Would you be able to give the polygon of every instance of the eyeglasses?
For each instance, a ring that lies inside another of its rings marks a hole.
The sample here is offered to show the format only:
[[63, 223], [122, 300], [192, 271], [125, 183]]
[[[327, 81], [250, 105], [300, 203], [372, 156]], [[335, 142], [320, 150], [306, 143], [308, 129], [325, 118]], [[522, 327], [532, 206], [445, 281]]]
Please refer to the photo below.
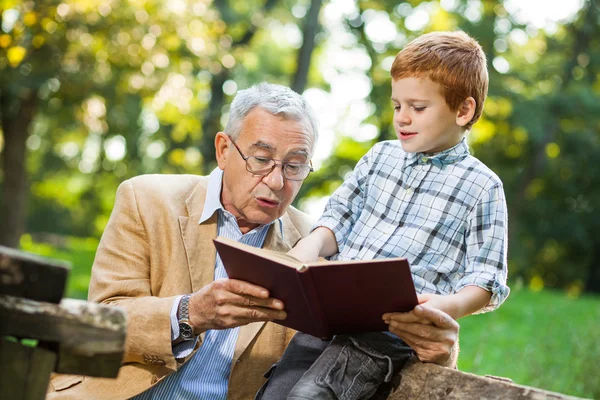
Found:
[[245, 156], [233, 139], [229, 137], [234, 146], [246, 163], [246, 170], [253, 174], [263, 176], [268, 175], [277, 165], [281, 165], [283, 175], [286, 179], [294, 181], [301, 181], [307, 178], [310, 172], [314, 171], [311, 160], [308, 164], [281, 161], [266, 157], [250, 156]]

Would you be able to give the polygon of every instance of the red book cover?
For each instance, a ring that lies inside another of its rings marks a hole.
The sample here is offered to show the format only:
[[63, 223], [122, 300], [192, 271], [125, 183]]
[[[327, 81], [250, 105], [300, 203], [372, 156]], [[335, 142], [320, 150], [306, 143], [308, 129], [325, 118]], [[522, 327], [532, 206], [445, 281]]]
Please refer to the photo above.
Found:
[[330, 261], [320, 261], [304, 264], [290, 256], [269, 250], [255, 248], [220, 236], [213, 241], [230, 279], [246, 281], [268, 289], [271, 296], [283, 302], [287, 316], [285, 320], [273, 322], [319, 337], [326, 338], [339, 334], [381, 331], [387, 330], [387, 326], [382, 319], [382, 315], [387, 312], [404, 312], [412, 310], [418, 303], [409, 265], [406, 259], [397, 258], [366, 260]]

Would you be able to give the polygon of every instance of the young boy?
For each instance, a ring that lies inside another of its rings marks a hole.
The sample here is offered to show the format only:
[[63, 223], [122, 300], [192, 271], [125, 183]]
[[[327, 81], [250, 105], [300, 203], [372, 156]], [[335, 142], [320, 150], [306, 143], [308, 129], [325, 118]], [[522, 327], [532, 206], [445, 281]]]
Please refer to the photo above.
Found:
[[[394, 127], [399, 140], [379, 142], [360, 160], [350, 177], [335, 191], [311, 234], [299, 242], [289, 253], [304, 261], [312, 261], [320, 257], [335, 259], [364, 259], [402, 257], [408, 258], [420, 303], [441, 310], [455, 319], [477, 312], [490, 311], [498, 307], [508, 295], [506, 250], [507, 244], [507, 215], [502, 183], [494, 173], [469, 153], [465, 135], [481, 115], [488, 87], [488, 78], [485, 56], [479, 44], [463, 32], [436, 32], [421, 36], [407, 45], [396, 57], [391, 69], [394, 112]], [[287, 399], [364, 399], [373, 397], [381, 383], [388, 382], [413, 354], [409, 344], [412, 338], [396, 326], [395, 319], [401, 319], [397, 312], [383, 315], [391, 332], [336, 336], [292, 389]], [[298, 354], [308, 335], [297, 333], [280, 362], [285, 364], [288, 354]], [[270, 386], [289, 387], [290, 375], [279, 374], [278, 380], [269, 383], [264, 398], [268, 397]]]

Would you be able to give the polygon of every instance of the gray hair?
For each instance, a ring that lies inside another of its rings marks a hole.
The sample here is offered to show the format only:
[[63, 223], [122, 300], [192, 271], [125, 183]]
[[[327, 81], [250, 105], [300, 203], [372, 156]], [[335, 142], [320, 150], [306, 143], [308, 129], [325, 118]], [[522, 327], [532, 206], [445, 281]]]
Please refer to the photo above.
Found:
[[254, 108], [259, 107], [271, 114], [276, 116], [280, 116], [287, 120], [300, 121], [307, 119], [310, 124], [313, 136], [313, 150], [318, 137], [318, 126], [316, 117], [313, 109], [303, 97], [291, 89], [281, 85], [273, 84], [262, 82], [247, 89], [241, 90], [237, 93], [232, 102], [229, 113], [229, 118], [224, 131], [234, 139], [238, 138], [242, 130], [243, 122], [245, 118]]

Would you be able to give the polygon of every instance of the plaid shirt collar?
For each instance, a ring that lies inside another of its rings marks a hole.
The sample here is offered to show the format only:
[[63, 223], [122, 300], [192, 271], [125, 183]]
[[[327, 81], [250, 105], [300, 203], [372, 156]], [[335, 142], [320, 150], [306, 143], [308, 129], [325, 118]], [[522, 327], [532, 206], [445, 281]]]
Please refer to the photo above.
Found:
[[448, 164], [452, 164], [461, 160], [470, 155], [466, 138], [463, 138], [458, 144], [453, 147], [432, 155], [428, 155], [424, 153], [411, 153], [405, 152], [404, 156], [405, 162], [405, 167], [414, 166], [412, 165], [430, 163], [436, 166], [440, 167]]

